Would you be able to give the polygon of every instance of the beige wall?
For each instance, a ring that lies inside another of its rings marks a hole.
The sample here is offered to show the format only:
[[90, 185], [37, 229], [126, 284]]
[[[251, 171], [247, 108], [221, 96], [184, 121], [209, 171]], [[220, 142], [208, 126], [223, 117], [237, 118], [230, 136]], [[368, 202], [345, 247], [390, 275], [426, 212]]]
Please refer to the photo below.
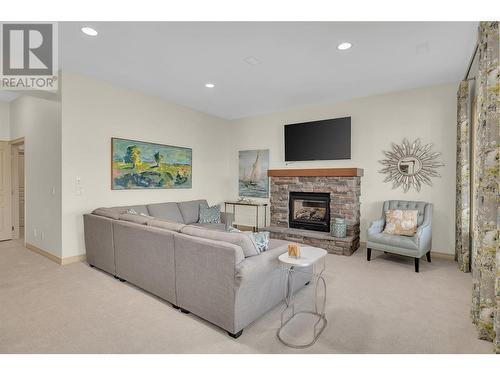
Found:
[[[422, 200], [434, 203], [433, 242], [433, 250], [452, 254], [454, 249], [455, 169], [456, 135], [456, 95], [457, 83], [429, 87], [351, 100], [339, 103], [326, 102], [294, 110], [234, 121], [232, 131], [232, 145], [230, 161], [231, 183], [231, 197], [238, 197], [238, 150], [253, 149], [270, 149], [270, 168], [357, 167], [364, 169], [365, 175], [362, 179], [361, 198], [361, 240], [366, 241], [366, 230], [370, 221], [377, 219], [381, 213], [381, 202], [388, 199]], [[297, 162], [285, 164], [284, 159], [283, 128], [284, 124], [332, 118], [344, 116], [352, 116], [352, 159], [343, 161]], [[412, 191], [404, 194], [401, 189], [393, 190], [391, 184], [383, 182], [385, 176], [377, 172], [381, 169], [380, 161], [384, 156], [381, 151], [390, 150], [392, 142], [399, 143], [405, 137], [410, 139], [421, 138], [424, 143], [434, 143], [434, 150], [443, 153], [441, 159], [446, 165], [438, 170], [442, 176], [433, 180], [433, 186], [424, 186], [420, 192]], [[243, 213], [238, 221], [249, 221]]]
[[0, 100], [0, 140], [10, 140], [10, 130], [9, 109], [9, 102], [1, 102]]
[[[26, 136], [26, 195], [27, 201], [26, 236], [29, 243], [63, 257], [84, 254], [82, 214], [100, 206], [106, 206], [206, 198], [212, 204], [238, 196], [238, 150], [270, 148], [271, 168], [346, 167], [364, 167], [365, 175], [362, 180], [362, 240], [366, 240], [365, 234], [368, 223], [380, 215], [381, 202], [386, 199], [424, 200], [435, 203], [434, 236], [433, 250], [453, 254], [454, 232], [456, 83], [357, 99], [339, 103], [322, 103], [294, 110], [239, 120], [229, 121], [200, 113], [155, 97], [118, 87], [106, 82], [64, 72], [62, 76], [62, 105], [56, 101], [24, 96], [10, 103], [10, 128], [6, 139]], [[193, 189], [112, 191], [110, 187], [110, 139], [114, 136], [189, 147], [193, 148]], [[295, 162], [286, 166], [283, 155], [283, 124], [330, 118], [352, 116], [352, 161]], [[392, 190], [390, 184], [383, 182], [384, 176], [377, 172], [381, 167], [382, 151], [389, 149], [392, 142], [399, 142], [405, 137], [435, 143], [435, 150], [443, 153], [442, 160], [446, 166], [440, 170], [442, 177], [435, 179], [433, 187], [424, 186], [420, 193]], [[0, 121], [8, 119], [9, 107], [0, 103]], [[241, 211], [238, 221], [250, 223], [254, 216]], [[76, 178], [81, 179], [82, 195], [76, 193]]]
[[[227, 134], [229, 123], [225, 120], [194, 111], [142, 93], [121, 88], [108, 83], [65, 72], [62, 78], [62, 224], [63, 257], [84, 254], [83, 227], [82, 214], [100, 206], [123, 205], [170, 201], [178, 201], [205, 198], [211, 203], [219, 203], [228, 196], [231, 180], [229, 175]], [[120, 137], [193, 148], [193, 183], [191, 189], [176, 189], [112, 191], [110, 187], [110, 157], [111, 137]], [[76, 195], [76, 180], [79, 176], [84, 194]]]
[[60, 102], [27, 96], [22, 96], [10, 103], [10, 135], [12, 139], [25, 137], [25, 194], [26, 216], [25, 236], [27, 242], [37, 247], [60, 257], [62, 253], [61, 248], [61, 106]]

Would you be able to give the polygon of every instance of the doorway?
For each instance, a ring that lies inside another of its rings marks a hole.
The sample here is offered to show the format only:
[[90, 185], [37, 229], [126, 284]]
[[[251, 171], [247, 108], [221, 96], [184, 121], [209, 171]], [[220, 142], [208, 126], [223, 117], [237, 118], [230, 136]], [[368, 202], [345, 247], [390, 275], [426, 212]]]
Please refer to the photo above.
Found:
[[11, 166], [12, 176], [11, 180], [12, 190], [12, 239], [24, 239], [25, 235], [25, 147], [24, 138], [11, 141]]

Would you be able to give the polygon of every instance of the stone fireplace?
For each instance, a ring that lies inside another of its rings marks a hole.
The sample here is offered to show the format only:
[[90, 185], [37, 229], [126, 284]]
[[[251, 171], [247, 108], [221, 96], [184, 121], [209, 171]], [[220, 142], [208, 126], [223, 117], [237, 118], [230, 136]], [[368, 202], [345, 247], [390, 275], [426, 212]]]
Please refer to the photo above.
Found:
[[[345, 255], [350, 255], [359, 248], [361, 178], [364, 170], [356, 168], [337, 168], [335, 169], [291, 169], [269, 170], [271, 192], [270, 203], [271, 225], [265, 229], [271, 231], [271, 238], [283, 239], [323, 248], [330, 253]], [[346, 220], [347, 228], [347, 237], [343, 238], [332, 237], [330, 233], [331, 225], [335, 217], [341, 217]]]

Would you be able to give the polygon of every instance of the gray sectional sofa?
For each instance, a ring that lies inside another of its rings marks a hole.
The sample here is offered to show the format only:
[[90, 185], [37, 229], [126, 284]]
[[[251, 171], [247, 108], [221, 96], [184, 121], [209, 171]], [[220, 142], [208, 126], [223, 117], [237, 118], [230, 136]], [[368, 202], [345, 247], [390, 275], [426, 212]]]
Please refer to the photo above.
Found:
[[[106, 208], [99, 208], [84, 216], [84, 225], [87, 262], [92, 266], [108, 272], [120, 280], [129, 282], [169, 302], [184, 313], [192, 313], [226, 330], [231, 337], [236, 338], [240, 336], [244, 328], [282, 301], [284, 297], [285, 273], [279, 268], [278, 256], [287, 251], [287, 241], [270, 240], [269, 250], [259, 254], [247, 234], [227, 232], [224, 228], [232, 223], [232, 214], [221, 214], [222, 224], [198, 224], [200, 204], [206, 204], [205, 200], [185, 202], [177, 202]], [[294, 279], [294, 289], [302, 288], [310, 278], [301, 272]], [[136, 214], [126, 212], [132, 208]]]

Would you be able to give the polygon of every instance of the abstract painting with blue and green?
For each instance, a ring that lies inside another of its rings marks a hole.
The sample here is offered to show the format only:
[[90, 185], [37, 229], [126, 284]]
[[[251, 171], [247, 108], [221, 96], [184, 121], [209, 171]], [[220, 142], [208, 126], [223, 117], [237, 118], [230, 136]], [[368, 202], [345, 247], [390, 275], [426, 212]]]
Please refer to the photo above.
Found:
[[117, 138], [112, 138], [112, 189], [116, 190], [131, 189], [161, 189], [192, 188], [192, 149], [188, 148]]

